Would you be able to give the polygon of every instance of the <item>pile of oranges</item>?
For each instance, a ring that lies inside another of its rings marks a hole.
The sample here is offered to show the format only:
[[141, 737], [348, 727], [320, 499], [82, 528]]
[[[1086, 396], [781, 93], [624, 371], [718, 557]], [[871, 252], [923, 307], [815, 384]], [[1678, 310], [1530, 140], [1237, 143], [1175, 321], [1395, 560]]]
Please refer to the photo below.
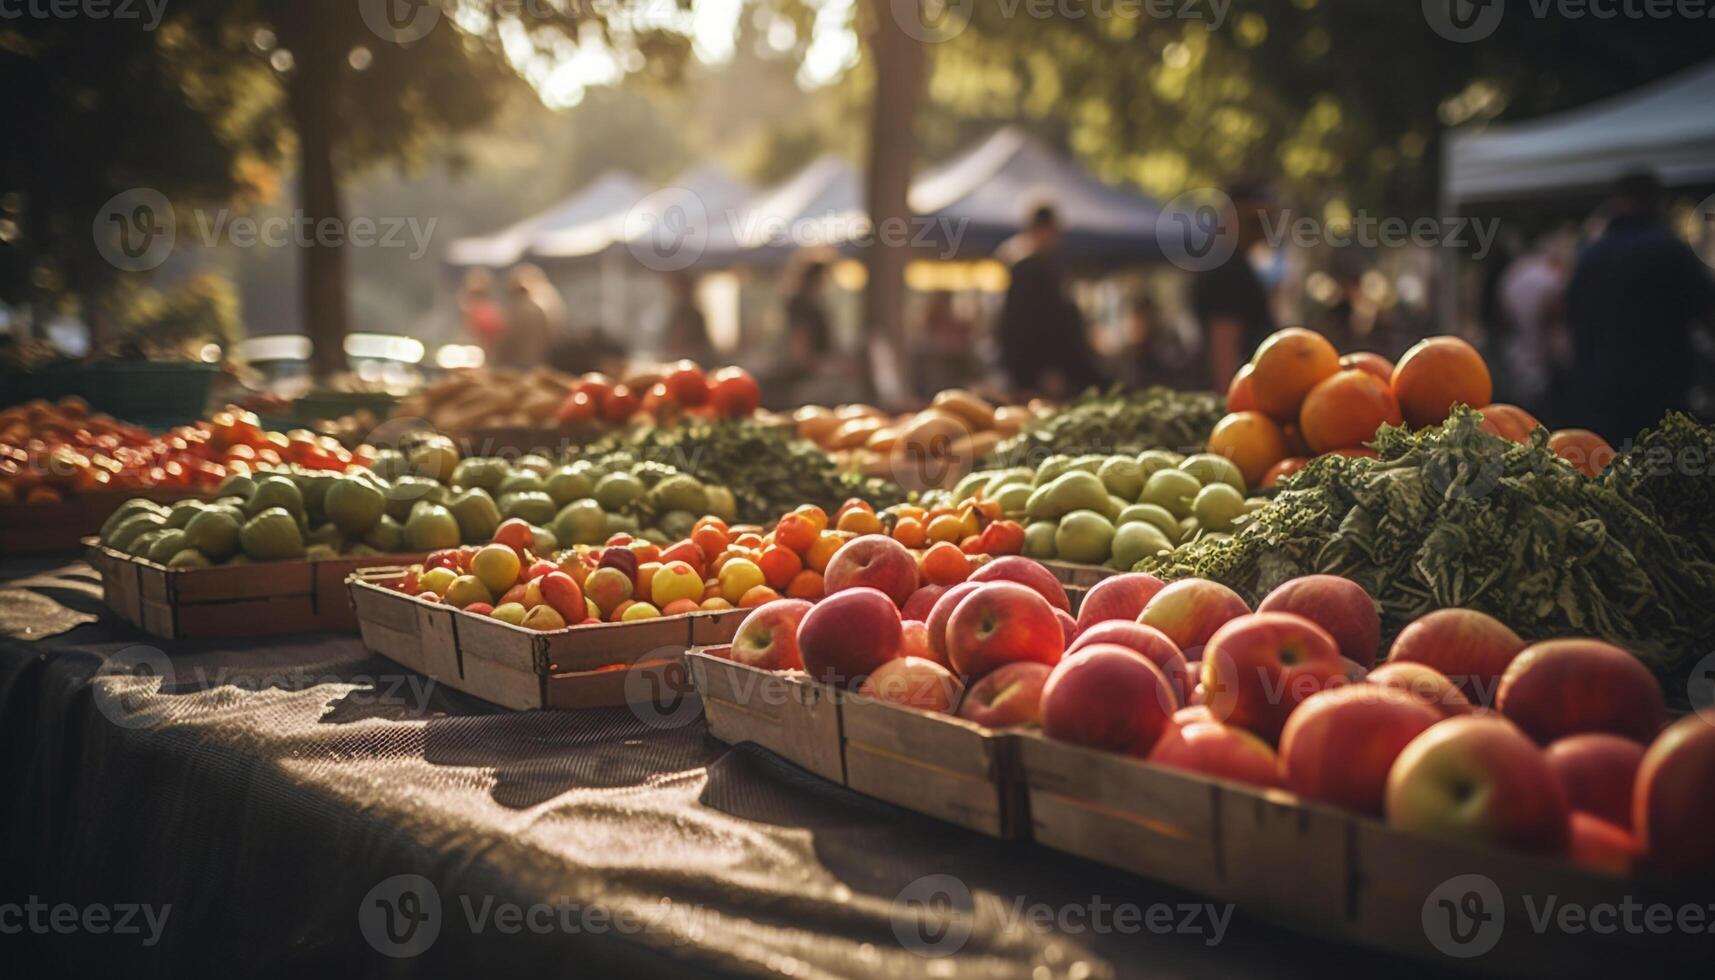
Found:
[[[1431, 337], [1417, 343], [1395, 364], [1370, 351], [1340, 355], [1329, 341], [1311, 330], [1293, 327], [1271, 334], [1233, 378], [1227, 393], [1229, 414], [1212, 430], [1208, 449], [1232, 459], [1251, 485], [1267, 488], [1304, 466], [1314, 455], [1376, 456], [1366, 445], [1382, 425], [1406, 425], [1419, 429], [1440, 424], [1461, 404], [1477, 408], [1484, 415], [1483, 429], [1522, 444], [1541, 423], [1518, 406], [1492, 403], [1492, 378], [1483, 357], [1466, 341], [1452, 336]], [[1582, 430], [1564, 430], [1550, 434], [1550, 448], [1589, 476], [1599, 472], [1613, 458], [1613, 450], [1595, 434]]]

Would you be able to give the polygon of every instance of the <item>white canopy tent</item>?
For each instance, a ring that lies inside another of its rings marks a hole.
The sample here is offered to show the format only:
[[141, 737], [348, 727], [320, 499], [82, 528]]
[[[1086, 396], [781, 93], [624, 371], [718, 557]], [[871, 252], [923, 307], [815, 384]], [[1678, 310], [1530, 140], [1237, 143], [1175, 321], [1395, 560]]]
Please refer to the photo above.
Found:
[[649, 191], [648, 186], [629, 174], [618, 171], [610, 171], [549, 208], [490, 235], [457, 239], [448, 248], [445, 259], [451, 266], [503, 268], [522, 260], [541, 237], [558, 231], [577, 228], [617, 216], [621, 217]]
[[1715, 61], [1699, 65], [1638, 89], [1576, 109], [1530, 121], [1452, 133], [1445, 143], [1442, 185], [1443, 210], [1456, 214], [1464, 205], [1583, 193], [1600, 189], [1627, 174], [1648, 170], [1670, 187], [1715, 183]]

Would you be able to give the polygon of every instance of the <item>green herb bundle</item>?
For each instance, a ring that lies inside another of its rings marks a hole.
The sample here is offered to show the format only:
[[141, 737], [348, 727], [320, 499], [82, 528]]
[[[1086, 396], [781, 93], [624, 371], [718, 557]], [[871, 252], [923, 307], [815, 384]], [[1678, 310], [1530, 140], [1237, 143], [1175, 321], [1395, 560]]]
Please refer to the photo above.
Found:
[[1157, 386], [1130, 393], [1117, 389], [1103, 393], [1093, 391], [1048, 416], [1031, 421], [1017, 436], [1002, 443], [980, 469], [1032, 464], [1054, 454], [1133, 453], [1152, 448], [1166, 448], [1188, 453], [1204, 448], [1212, 430], [1226, 412], [1222, 396], [1207, 392], [1183, 392]]
[[703, 480], [728, 487], [736, 498], [740, 520], [757, 523], [770, 522], [802, 504], [816, 504], [831, 512], [847, 499], [858, 496], [879, 508], [904, 501], [906, 493], [894, 483], [842, 471], [822, 449], [785, 431], [748, 420], [682, 423], [668, 427], [646, 427], [613, 435], [581, 450], [586, 457], [614, 451], [628, 451], [638, 459], [666, 464]]
[[[1547, 449], [1547, 430], [1537, 429], [1528, 445], [1512, 443], [1478, 429], [1478, 415], [1463, 408], [1443, 426], [1413, 434], [1402, 428], [1383, 429], [1374, 444], [1379, 460], [1322, 456], [1286, 482], [1274, 502], [1229, 540], [1200, 542], [1169, 555], [1145, 559], [1135, 567], [1165, 578], [1204, 577], [1225, 583], [1254, 602], [1289, 578], [1312, 573], [1336, 574], [1359, 582], [1381, 605], [1385, 643], [1412, 620], [1441, 607], [1466, 607], [1494, 615], [1528, 640], [1573, 635], [1600, 637], [1632, 651], [1662, 679], [1670, 697], [1685, 690], [1686, 673], [1697, 658], [1715, 647], [1715, 562], [1660, 516], [1662, 505], [1701, 507], [1674, 520], [1691, 525], [1710, 516], [1709, 486], [1640, 476], [1636, 467], [1622, 464], [1609, 478], [1586, 479]], [[1640, 444], [1708, 439], [1671, 418], [1666, 426], [1641, 437]]]

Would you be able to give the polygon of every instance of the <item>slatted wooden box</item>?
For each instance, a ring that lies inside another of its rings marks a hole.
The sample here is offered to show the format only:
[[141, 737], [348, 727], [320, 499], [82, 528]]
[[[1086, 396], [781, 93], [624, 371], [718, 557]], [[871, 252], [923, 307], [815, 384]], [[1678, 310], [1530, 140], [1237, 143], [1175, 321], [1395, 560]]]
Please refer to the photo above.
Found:
[[1120, 755], [1058, 743], [1032, 732], [1017, 735], [1020, 768], [1027, 787], [1031, 837], [1043, 845], [1186, 889], [1306, 932], [1416, 957], [1442, 968], [1512, 975], [1583, 976], [1648, 975], [1648, 967], [1695, 962], [1693, 955], [1708, 956], [1708, 934], [1561, 928], [1547, 913], [1569, 907], [1602, 917], [1632, 906], [1704, 910], [1704, 927], [1715, 920], [1715, 882], [1676, 884], [1646, 877], [1618, 878], [1590, 872], [1560, 861], [1443, 841], [1393, 830], [1379, 820], [1305, 802], [1288, 792], [1266, 791], [1153, 766]]
[[314, 632], [356, 632], [358, 625], [345, 584], [346, 578], [359, 569], [418, 560], [420, 556], [352, 556], [310, 561], [263, 562], [190, 569], [169, 568], [99, 545], [93, 537], [86, 540], [88, 562], [102, 575], [104, 602], [123, 619], [147, 633], [166, 639], [195, 639], [285, 635]]
[[576, 626], [554, 631], [529, 630], [401, 593], [391, 587], [405, 574], [402, 568], [379, 568], [352, 575], [347, 584], [365, 647], [448, 686], [514, 710], [608, 707], [652, 701], [666, 704], [691, 692], [683, 656], [695, 637], [728, 641], [743, 617], [734, 613], [697, 613], [638, 622]]
[[845, 785], [845, 773], [841, 737], [840, 704], [846, 693], [811, 680], [803, 673], [765, 671], [728, 660], [729, 646], [725, 644], [700, 646], [687, 654], [692, 682], [701, 700], [711, 735], [730, 744], [753, 743], [833, 783]]

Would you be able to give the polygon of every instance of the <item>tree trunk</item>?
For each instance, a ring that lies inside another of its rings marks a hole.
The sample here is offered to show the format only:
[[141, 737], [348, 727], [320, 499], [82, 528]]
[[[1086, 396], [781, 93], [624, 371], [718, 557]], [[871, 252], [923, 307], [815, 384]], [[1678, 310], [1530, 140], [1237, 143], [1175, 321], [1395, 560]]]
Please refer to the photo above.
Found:
[[906, 366], [904, 308], [906, 295], [905, 270], [910, 260], [911, 214], [908, 196], [914, 161], [915, 142], [914, 123], [925, 81], [927, 57], [924, 43], [906, 32], [895, 18], [890, 0], [869, 0], [867, 36], [875, 78], [866, 179], [866, 198], [872, 233], [864, 254], [868, 275], [863, 312], [869, 337], [882, 339], [891, 349], [893, 365]]
[[[340, 55], [317, 29], [316, 4], [300, 1], [285, 6], [277, 32], [283, 46], [294, 54], [295, 67], [287, 80], [287, 98], [298, 144], [298, 211], [300, 235], [300, 314], [313, 347], [311, 370], [320, 383], [346, 368], [344, 342], [347, 331], [345, 234], [345, 217], [334, 157], [338, 89], [344, 66]], [[333, 230], [331, 236], [317, 233], [324, 226]]]

